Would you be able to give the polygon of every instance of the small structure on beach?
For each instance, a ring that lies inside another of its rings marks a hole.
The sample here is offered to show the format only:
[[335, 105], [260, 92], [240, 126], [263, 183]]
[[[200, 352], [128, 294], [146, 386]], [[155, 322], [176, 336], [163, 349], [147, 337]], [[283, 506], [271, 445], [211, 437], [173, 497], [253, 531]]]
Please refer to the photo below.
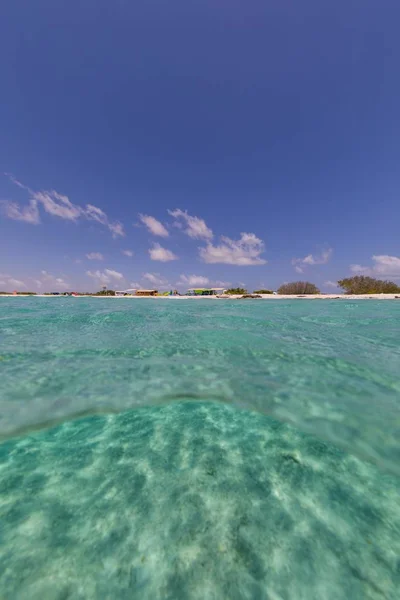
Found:
[[158, 292], [158, 290], [136, 290], [136, 296], [157, 296]]
[[187, 291], [187, 295], [190, 296], [211, 296], [218, 295], [224, 293], [225, 289], [223, 288], [192, 288]]
[[115, 295], [118, 296], [132, 296], [136, 294], [137, 290], [136, 288], [132, 288], [130, 289], [119, 291], [115, 291]]

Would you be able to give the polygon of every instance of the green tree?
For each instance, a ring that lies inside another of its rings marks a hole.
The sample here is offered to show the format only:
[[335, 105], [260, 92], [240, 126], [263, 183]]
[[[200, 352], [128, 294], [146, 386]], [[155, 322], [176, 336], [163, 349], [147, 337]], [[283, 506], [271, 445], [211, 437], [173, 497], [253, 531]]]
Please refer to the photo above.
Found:
[[227, 294], [236, 295], [240, 295], [247, 294], [247, 290], [243, 288], [231, 288], [227, 290], [226, 291]]
[[293, 282], [284, 284], [280, 286], [278, 290], [278, 294], [285, 295], [298, 295], [319, 294], [320, 290], [316, 286], [315, 284], [308, 282], [300, 281], [296, 281], [298, 282]]
[[94, 294], [94, 295], [99, 296], [115, 296], [115, 292], [114, 290], [104, 289], [100, 291]]
[[252, 293], [256, 294], [273, 294], [273, 291], [269, 290], [261, 289], [262, 290], [257, 290]]
[[346, 278], [338, 281], [338, 286], [343, 289], [346, 294], [359, 294], [400, 293], [400, 287], [393, 282], [385, 280], [381, 280], [366, 276], [360, 275], [349, 278]]

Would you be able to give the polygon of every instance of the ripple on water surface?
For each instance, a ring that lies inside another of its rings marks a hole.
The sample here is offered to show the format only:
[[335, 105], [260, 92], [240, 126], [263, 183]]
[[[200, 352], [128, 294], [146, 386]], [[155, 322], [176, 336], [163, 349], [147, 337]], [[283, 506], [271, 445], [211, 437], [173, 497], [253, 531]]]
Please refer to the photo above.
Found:
[[192, 397], [201, 400], [218, 400], [242, 406], [293, 424], [300, 430], [317, 436], [400, 475], [400, 379], [400, 301], [355, 302], [318, 300], [266, 301], [172, 300], [165, 299], [1, 298], [0, 303], [0, 437], [9, 437], [70, 418], [83, 413], [114, 412]]
[[290, 427], [263, 416], [216, 404], [182, 403], [161, 407], [144, 408], [111, 416], [90, 417], [0, 445], [1, 496], [0, 597], [18, 600], [115, 599], [234, 599], [337, 600], [394, 599], [400, 585], [400, 488], [398, 479]]

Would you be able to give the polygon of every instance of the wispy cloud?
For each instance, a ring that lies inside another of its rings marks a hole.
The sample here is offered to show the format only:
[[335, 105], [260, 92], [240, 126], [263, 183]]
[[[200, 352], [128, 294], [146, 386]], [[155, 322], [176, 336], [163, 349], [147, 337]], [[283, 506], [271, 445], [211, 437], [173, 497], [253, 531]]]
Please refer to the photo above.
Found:
[[[227, 288], [232, 285], [230, 281], [226, 281], [216, 280], [215, 283], [216, 286], [220, 287]], [[243, 287], [246, 285], [244, 284], [241, 286]]]
[[134, 253], [132, 250], [126, 249], [121, 251], [123, 255], [124, 255], [128, 257], [133, 257]]
[[32, 193], [33, 199], [37, 201], [38, 204], [41, 204], [46, 213], [60, 218], [66, 220], [76, 221], [83, 213], [83, 209], [77, 205], [75, 205], [70, 201], [68, 197], [61, 194], [53, 190], [51, 191], [40, 191]]
[[[45, 285], [50, 286], [56, 289], [66, 289], [70, 288], [70, 284], [64, 280], [64, 278], [55, 276], [45, 270], [41, 270], [41, 276], [40, 281]], [[38, 288], [42, 286], [37, 284]]]
[[170, 287], [170, 285], [167, 279], [166, 279], [158, 273], [148, 273], [150, 272], [143, 274], [143, 278], [155, 286]]
[[319, 255], [310, 254], [302, 258], [296, 258], [292, 259], [292, 264], [297, 272], [300, 273], [304, 272], [304, 268], [311, 265], [319, 265], [328, 263], [332, 255], [333, 251], [330, 247]]
[[168, 210], [169, 214], [176, 219], [174, 225], [182, 228], [182, 222], [184, 231], [190, 238], [196, 239], [211, 240], [213, 237], [213, 232], [206, 224], [204, 220], [196, 216], [189, 215], [187, 211], [183, 211], [179, 208], [174, 210]]
[[153, 235], [164, 237], [168, 237], [169, 233], [165, 226], [162, 223], [152, 216], [148, 215], [140, 214], [139, 217], [141, 221]]
[[10, 278], [7, 283], [12, 286], [17, 287], [26, 287], [26, 284], [22, 281], [14, 278]]
[[150, 256], [151, 260], [156, 261], [167, 262], [179, 259], [174, 253], [167, 249], [163, 248], [160, 244], [156, 243], [149, 251]]
[[109, 269], [105, 269], [105, 273], [110, 277], [114, 279], [119, 280], [124, 279], [124, 278], [123, 274], [114, 270]]
[[123, 225], [118, 221], [110, 221], [108, 217], [104, 211], [98, 207], [90, 204], [87, 204], [85, 209], [83, 209], [83, 214], [88, 220], [92, 220], [97, 222], [107, 227], [111, 232], [113, 238], [121, 237], [125, 236]]
[[93, 252], [86, 254], [87, 259], [92, 260], [97, 260], [101, 261], [104, 260], [104, 257], [102, 253], [98, 252]]
[[124, 279], [123, 274], [114, 270], [106, 269], [103, 271], [98, 270], [94, 271], [86, 271], [86, 274], [91, 278], [96, 280], [102, 284], [107, 284], [112, 281], [120, 281]]
[[187, 285], [197, 286], [208, 285], [210, 282], [209, 278], [204, 276], [196, 275], [181, 275], [178, 284]]
[[11, 290], [8, 288], [14, 287], [12, 288], [18, 287], [16, 288], [26, 287], [26, 286], [25, 282], [15, 278], [8, 274], [2, 273], [0, 273], [0, 285], [4, 285], [8, 289], [5, 291], [9, 291]]
[[200, 287], [205, 286], [226, 288], [230, 286], [230, 282], [216, 280], [212, 280], [208, 277], [201, 275], [194, 275], [196, 274], [188, 275], [182, 274], [179, 280], [176, 285], [179, 287], [187, 286], [185, 287]]
[[36, 200], [31, 199], [27, 206], [21, 208], [16, 202], [5, 200], [0, 201], [0, 205], [2, 209], [3, 214], [8, 218], [13, 220], [22, 221], [27, 223], [36, 225], [40, 223], [40, 217], [38, 208]]
[[365, 266], [354, 264], [350, 265], [350, 270], [354, 273], [377, 277], [388, 277], [394, 279], [400, 279], [400, 257], [385, 255], [374, 255], [372, 258], [373, 264], [370, 266]]
[[337, 282], [329, 280], [327, 281], [325, 281], [324, 284], [326, 287], [337, 288], [338, 288]]
[[242, 233], [239, 240], [233, 240], [228, 237], [222, 236], [220, 245], [213, 245], [209, 243], [204, 247], [199, 249], [200, 258], [207, 263], [221, 263], [241, 266], [260, 265], [266, 264], [267, 261], [260, 256], [264, 251], [264, 242], [252, 233]]
[[11, 201], [1, 201], [3, 212], [10, 219], [22, 221], [32, 224], [40, 224], [40, 215], [39, 206], [46, 213], [58, 218], [75, 222], [79, 219], [85, 219], [91, 221], [95, 221], [107, 227], [112, 233], [113, 237], [125, 236], [123, 226], [119, 221], [111, 221], [103, 210], [91, 204], [87, 204], [83, 207], [71, 202], [68, 197], [53, 190], [48, 191], [44, 190], [38, 191], [33, 190], [10, 175], [7, 175], [15, 185], [28, 192], [30, 197], [27, 206], [20, 207], [18, 203]]

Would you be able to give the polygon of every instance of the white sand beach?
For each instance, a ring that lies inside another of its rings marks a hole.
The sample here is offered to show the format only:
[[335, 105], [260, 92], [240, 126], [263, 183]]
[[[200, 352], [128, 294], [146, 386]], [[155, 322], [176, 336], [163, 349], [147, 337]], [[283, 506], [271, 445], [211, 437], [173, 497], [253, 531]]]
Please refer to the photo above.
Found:
[[[373, 300], [391, 300], [400, 299], [400, 294], [370, 294], [358, 295], [336, 294], [324, 294], [294, 295], [264, 294], [255, 299], [273, 300], [291, 300], [295, 299], [304, 300], [364, 300], [370, 299]], [[118, 296], [95, 295], [91, 296], [86, 295], [78, 296], [72, 298], [87, 298], [108, 299], [129, 300], [133, 299], [140, 300], [146, 299], [159, 300], [228, 300], [233, 300], [242, 299], [243, 295], [205, 296], [191, 296], [187, 295], [175, 296]], [[1, 294], [0, 298], [33, 298], [64, 298], [67, 296], [59, 295], [47, 295], [43, 294], [27, 295]]]

